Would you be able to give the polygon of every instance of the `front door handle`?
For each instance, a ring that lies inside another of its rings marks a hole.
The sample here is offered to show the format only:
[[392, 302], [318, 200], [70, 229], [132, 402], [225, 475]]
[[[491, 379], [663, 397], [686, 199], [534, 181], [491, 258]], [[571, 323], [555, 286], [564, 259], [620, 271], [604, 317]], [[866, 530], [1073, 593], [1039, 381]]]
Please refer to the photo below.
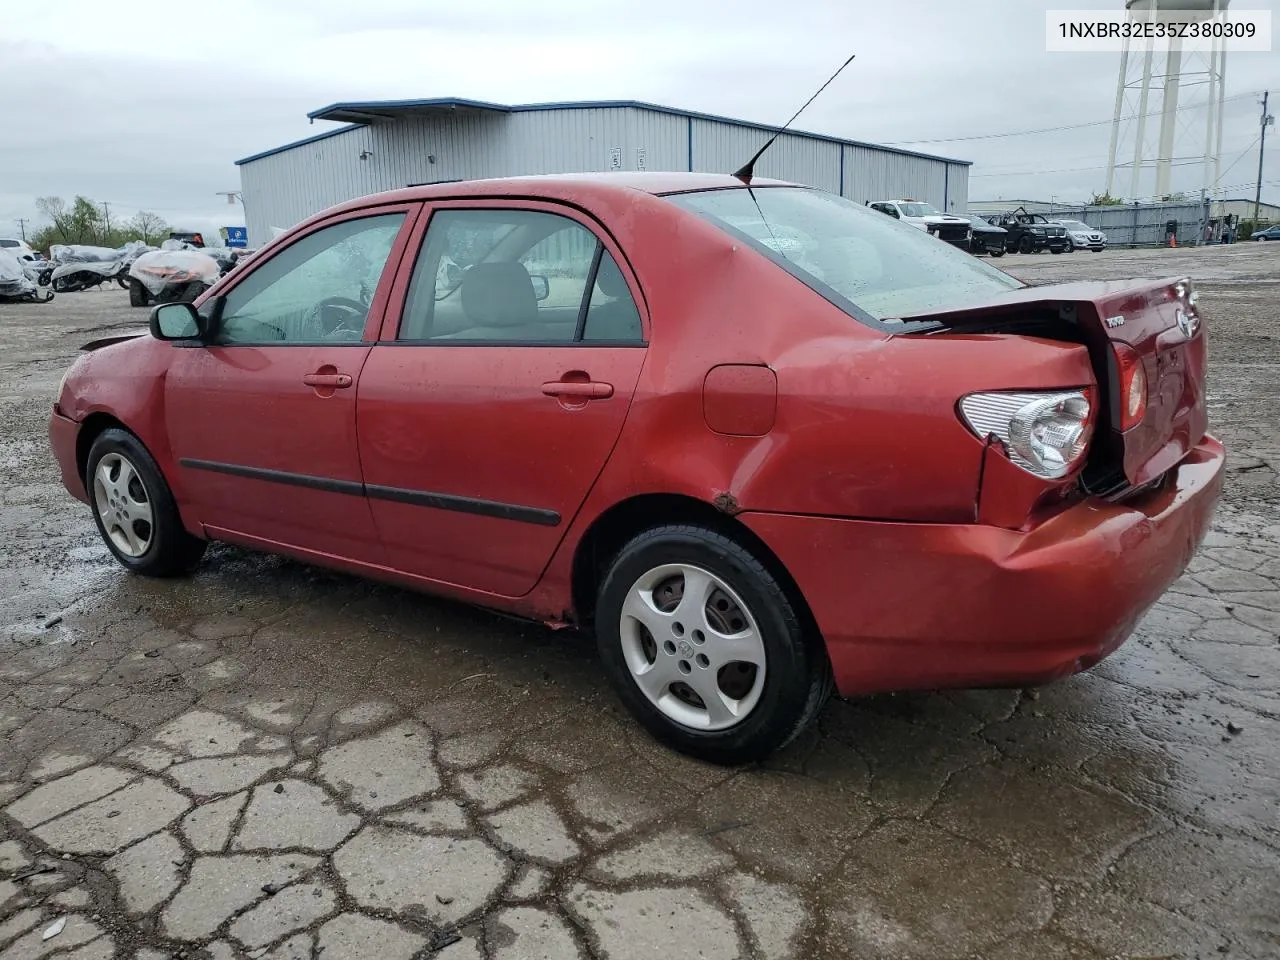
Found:
[[332, 373], [311, 373], [303, 376], [302, 381], [304, 385], [315, 387], [324, 387], [336, 389], [342, 389], [349, 388], [353, 382], [352, 376], [346, 374]]
[[612, 384], [601, 382], [585, 381], [551, 381], [543, 384], [541, 388], [543, 394], [549, 396], [579, 400], [607, 399], [613, 395], [614, 389]]

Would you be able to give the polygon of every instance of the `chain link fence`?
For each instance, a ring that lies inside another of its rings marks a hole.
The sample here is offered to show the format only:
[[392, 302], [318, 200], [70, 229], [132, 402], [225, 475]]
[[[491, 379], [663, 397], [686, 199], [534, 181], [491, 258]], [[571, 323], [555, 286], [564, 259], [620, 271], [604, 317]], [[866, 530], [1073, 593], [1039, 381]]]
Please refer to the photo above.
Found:
[[1223, 217], [1210, 217], [1211, 206], [1194, 201], [1097, 206], [1079, 205], [1055, 206], [1043, 214], [1050, 219], [1073, 219], [1082, 221], [1106, 234], [1110, 247], [1147, 247], [1168, 245], [1169, 223], [1176, 223], [1175, 235], [1179, 246], [1221, 242], [1223, 229], [1237, 230], [1235, 219], [1228, 225]]

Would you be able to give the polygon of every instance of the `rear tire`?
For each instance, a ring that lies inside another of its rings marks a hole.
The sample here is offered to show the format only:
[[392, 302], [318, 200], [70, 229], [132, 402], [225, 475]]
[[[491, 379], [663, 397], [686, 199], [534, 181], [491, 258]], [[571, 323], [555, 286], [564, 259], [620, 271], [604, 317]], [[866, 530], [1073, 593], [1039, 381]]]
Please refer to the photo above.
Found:
[[149, 303], [149, 295], [146, 289], [137, 278], [129, 278], [128, 284], [130, 303], [131, 307], [146, 307]]
[[1003, 242], [998, 242], [989, 247], [989, 251], [992, 257], [1001, 257], [1005, 255], [1006, 249]]
[[186, 573], [195, 567], [205, 552], [208, 542], [190, 535], [184, 528], [172, 494], [154, 459], [134, 435], [121, 428], [108, 428], [93, 441], [86, 464], [85, 484], [95, 522], [104, 542], [115, 557], [130, 572], [153, 577], [171, 577]]
[[800, 618], [780, 583], [745, 547], [721, 533], [695, 525], [669, 525], [637, 535], [615, 556], [600, 588], [595, 615], [597, 641], [606, 675], [623, 703], [656, 738], [682, 752], [713, 763], [731, 765], [761, 759], [792, 740], [813, 721], [833, 689], [830, 666], [820, 640], [806, 635]]
[[1023, 236], [1019, 242], [1018, 247], [1018, 252], [1024, 254], [1031, 254], [1035, 252], [1035, 245], [1033, 239], [1029, 236]]

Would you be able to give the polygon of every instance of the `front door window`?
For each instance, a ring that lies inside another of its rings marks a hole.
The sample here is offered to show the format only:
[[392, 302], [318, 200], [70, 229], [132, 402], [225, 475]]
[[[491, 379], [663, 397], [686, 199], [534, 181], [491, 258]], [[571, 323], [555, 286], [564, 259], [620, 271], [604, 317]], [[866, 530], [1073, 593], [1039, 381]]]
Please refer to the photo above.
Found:
[[339, 222], [302, 238], [264, 264], [226, 295], [214, 341], [217, 345], [348, 342], [361, 340], [376, 288], [405, 216], [401, 212]]

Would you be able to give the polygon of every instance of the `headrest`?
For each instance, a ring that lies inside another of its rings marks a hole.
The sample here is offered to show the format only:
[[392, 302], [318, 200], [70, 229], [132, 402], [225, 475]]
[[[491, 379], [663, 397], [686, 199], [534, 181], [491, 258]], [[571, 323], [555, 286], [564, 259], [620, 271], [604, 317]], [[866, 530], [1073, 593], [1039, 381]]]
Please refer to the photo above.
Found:
[[612, 256], [605, 254], [601, 260], [597, 274], [597, 282], [603, 292], [611, 298], [616, 299], [630, 296], [630, 292], [625, 279]]
[[524, 267], [518, 262], [478, 263], [466, 271], [462, 284], [462, 307], [469, 321], [478, 326], [515, 326], [536, 322], [538, 317], [537, 302], [532, 280]]

